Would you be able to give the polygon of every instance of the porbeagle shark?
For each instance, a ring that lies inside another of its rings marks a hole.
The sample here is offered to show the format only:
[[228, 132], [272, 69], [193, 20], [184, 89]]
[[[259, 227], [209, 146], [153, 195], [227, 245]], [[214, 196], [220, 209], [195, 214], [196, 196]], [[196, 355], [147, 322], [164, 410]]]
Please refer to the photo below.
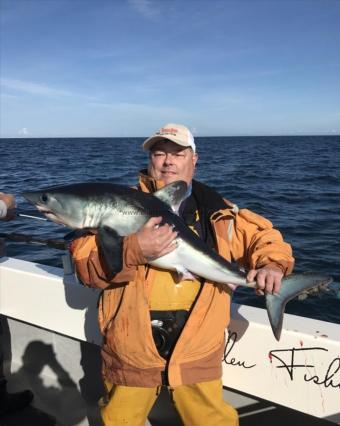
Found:
[[[256, 283], [247, 283], [245, 274], [205, 244], [185, 223], [176, 213], [182, 201], [187, 196], [188, 190], [187, 184], [183, 181], [176, 181], [154, 193], [147, 193], [128, 187], [107, 182], [82, 183], [51, 187], [31, 192], [27, 192], [22, 195], [37, 207], [48, 218], [53, 221], [64, 225], [75, 230], [87, 230], [96, 229], [99, 246], [109, 272], [113, 275], [122, 268], [122, 255], [121, 246], [123, 237], [136, 232], [152, 217], [162, 216], [161, 224], [168, 223], [178, 234], [176, 241], [176, 248], [171, 252], [148, 263], [162, 269], [177, 271], [182, 277], [199, 276], [213, 283], [230, 284], [247, 287], [255, 287]], [[283, 279], [279, 294], [265, 294], [266, 304], [269, 319], [275, 338], [279, 340], [281, 334], [284, 310], [287, 302], [301, 293], [316, 287], [324, 287], [332, 281], [331, 277], [312, 273], [293, 274]]]

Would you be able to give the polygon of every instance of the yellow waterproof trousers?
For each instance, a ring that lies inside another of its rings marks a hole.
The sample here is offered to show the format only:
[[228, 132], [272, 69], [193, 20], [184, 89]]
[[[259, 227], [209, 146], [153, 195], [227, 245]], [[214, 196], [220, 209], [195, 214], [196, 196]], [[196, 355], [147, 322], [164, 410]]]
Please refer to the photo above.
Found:
[[[181, 418], [184, 426], [239, 426], [237, 411], [230, 405], [223, 400], [222, 387], [222, 383], [220, 379], [215, 381], [205, 382], [192, 385], [184, 385], [173, 388], [168, 388], [171, 393], [175, 407]], [[158, 396], [158, 388], [152, 388], [130, 387], [105, 383], [109, 391], [109, 399], [107, 404], [101, 408], [101, 414], [105, 426], [145, 426], [146, 421], [149, 413]]]

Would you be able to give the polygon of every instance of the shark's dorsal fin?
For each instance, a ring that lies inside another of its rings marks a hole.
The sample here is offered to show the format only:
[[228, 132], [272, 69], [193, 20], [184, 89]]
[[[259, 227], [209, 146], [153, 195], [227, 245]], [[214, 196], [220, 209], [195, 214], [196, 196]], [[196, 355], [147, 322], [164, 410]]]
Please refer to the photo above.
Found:
[[180, 205], [182, 201], [186, 198], [188, 190], [188, 184], [184, 181], [176, 181], [171, 183], [159, 190], [152, 194], [171, 207], [172, 210], [177, 213]]

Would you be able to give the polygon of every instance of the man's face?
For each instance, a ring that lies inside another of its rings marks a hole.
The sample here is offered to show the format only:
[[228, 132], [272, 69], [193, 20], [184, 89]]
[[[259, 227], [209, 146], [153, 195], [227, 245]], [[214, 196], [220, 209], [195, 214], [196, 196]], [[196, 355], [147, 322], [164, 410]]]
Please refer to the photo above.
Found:
[[194, 175], [195, 167], [198, 158], [197, 154], [194, 154], [191, 148], [185, 148], [169, 140], [163, 140], [154, 144], [150, 153], [148, 169], [149, 176], [150, 176], [158, 180], [162, 180], [166, 185], [178, 180], [182, 180], [190, 184]]

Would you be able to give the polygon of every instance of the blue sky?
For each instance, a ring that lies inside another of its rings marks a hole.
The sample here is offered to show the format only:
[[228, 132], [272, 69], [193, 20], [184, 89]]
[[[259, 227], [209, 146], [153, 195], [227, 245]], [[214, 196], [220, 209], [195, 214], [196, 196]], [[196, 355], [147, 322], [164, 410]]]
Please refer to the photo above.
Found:
[[186, 124], [196, 136], [245, 135], [340, 134], [340, 0], [64, 0], [1, 0], [1, 66], [0, 70], [1, 86], [0, 137], [27, 137], [146, 136], [169, 121]]

